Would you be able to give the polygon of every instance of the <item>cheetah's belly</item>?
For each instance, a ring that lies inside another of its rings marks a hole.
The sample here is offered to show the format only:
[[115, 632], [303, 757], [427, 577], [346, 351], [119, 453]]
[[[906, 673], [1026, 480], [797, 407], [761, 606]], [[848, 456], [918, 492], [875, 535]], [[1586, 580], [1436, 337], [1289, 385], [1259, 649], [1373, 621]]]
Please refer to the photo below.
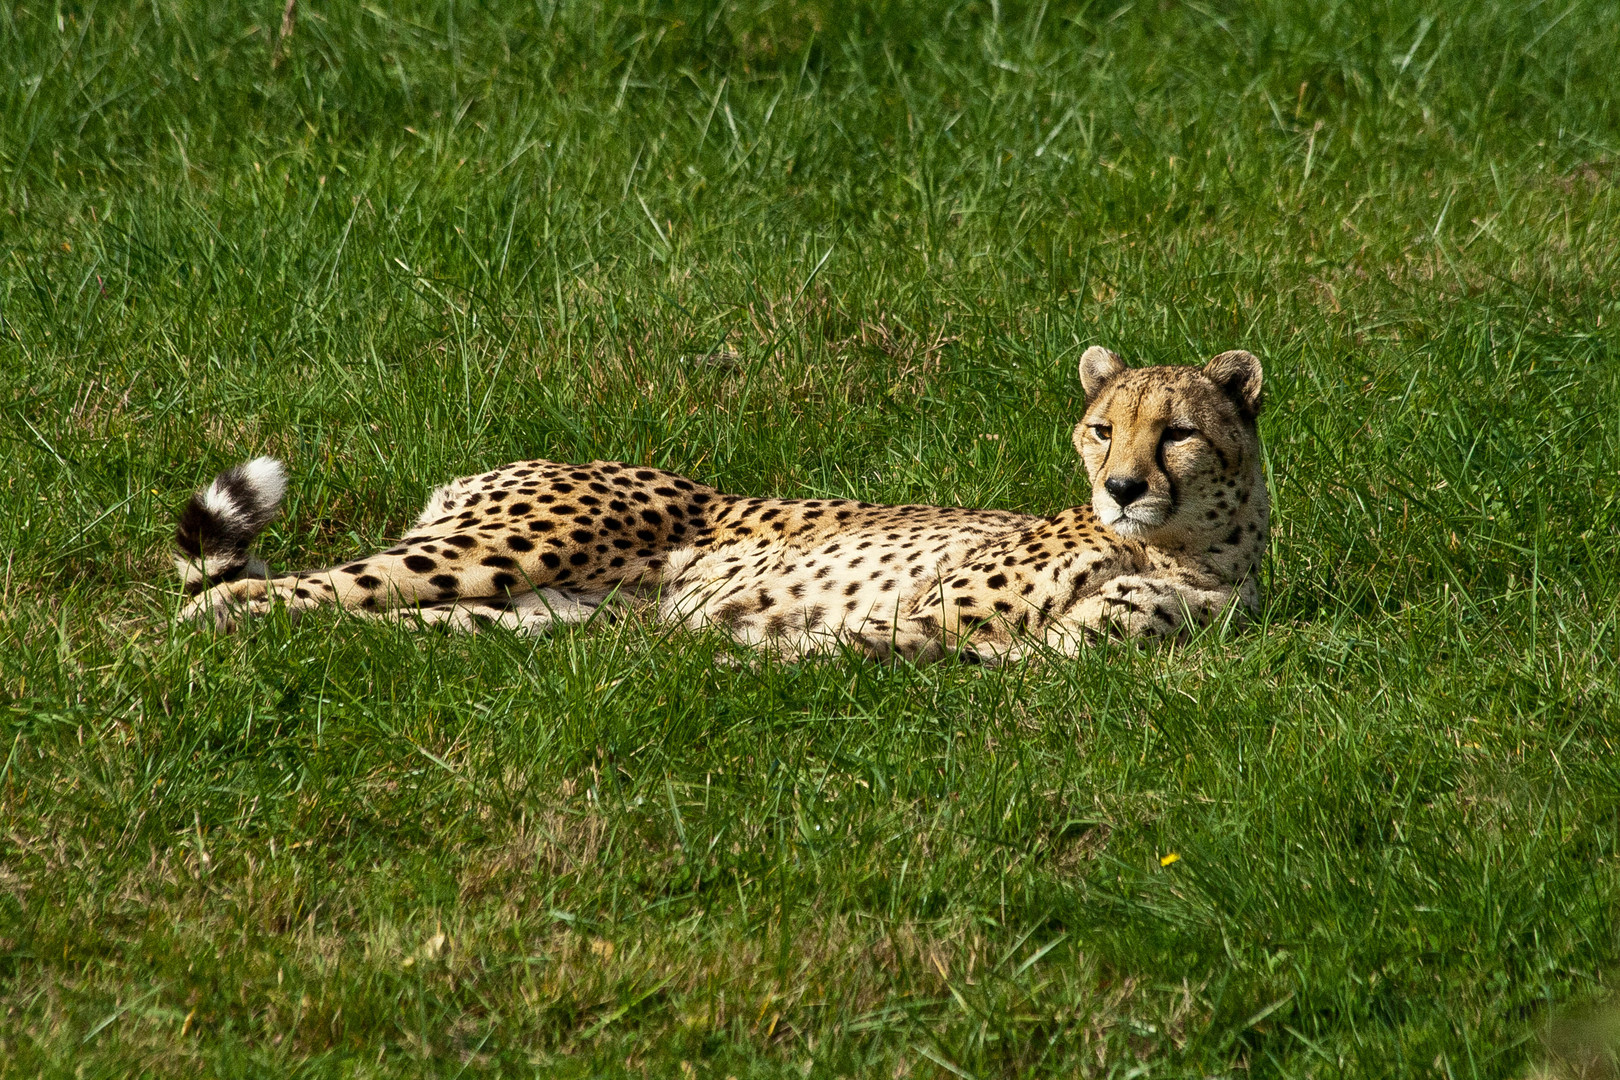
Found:
[[809, 651], [853, 634], [887, 637], [923, 595], [939, 587], [942, 575], [982, 539], [971, 534], [946, 537], [912, 536], [891, 541], [882, 534], [844, 534], [812, 549], [779, 542], [741, 543], [673, 558], [663, 585], [662, 618], [695, 628], [718, 626], [748, 645], [774, 640], [796, 651]]

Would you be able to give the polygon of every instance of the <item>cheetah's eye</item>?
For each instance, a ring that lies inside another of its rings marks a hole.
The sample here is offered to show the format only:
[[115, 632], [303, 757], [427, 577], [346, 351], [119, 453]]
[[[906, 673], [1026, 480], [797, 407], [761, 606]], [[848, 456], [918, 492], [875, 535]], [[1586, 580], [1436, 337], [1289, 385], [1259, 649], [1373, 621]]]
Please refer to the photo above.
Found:
[[1088, 425], [1095, 438], [1102, 442], [1108, 442], [1111, 438], [1112, 431], [1111, 425], [1103, 424]]
[[1191, 438], [1198, 433], [1195, 428], [1175, 427], [1169, 427], [1163, 430], [1162, 440], [1166, 443], [1172, 443], [1181, 442]]

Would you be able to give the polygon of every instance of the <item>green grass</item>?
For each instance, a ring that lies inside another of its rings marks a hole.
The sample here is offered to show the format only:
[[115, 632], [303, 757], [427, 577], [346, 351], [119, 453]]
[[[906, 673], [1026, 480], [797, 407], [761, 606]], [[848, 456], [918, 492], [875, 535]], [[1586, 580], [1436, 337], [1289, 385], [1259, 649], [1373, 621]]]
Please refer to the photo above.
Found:
[[[1601, 1], [928, 3], [305, 4], [275, 63], [280, 2], [15, 3], [0, 8], [0, 1068], [0, 1076], [356, 1076], [1521, 1076], [1542, 1066], [1548, 1023], [1604, 1000], [1615, 973], [1620, 892], [1620, 201], [1620, 19]], [[996, 671], [820, 662], [716, 665], [728, 646], [631, 621], [538, 639], [421, 635], [341, 619], [271, 620], [231, 638], [175, 627], [168, 536], [178, 505], [216, 469], [262, 452], [286, 457], [295, 482], [264, 552], [277, 568], [324, 564], [396, 536], [437, 481], [525, 456], [652, 462], [743, 493], [981, 504], [1045, 513], [1088, 497], [1067, 433], [1081, 409], [1074, 362], [1095, 342], [1142, 362], [1192, 362], [1240, 345], [1266, 360], [1275, 535], [1260, 626], [1161, 652], [1115, 649]]]

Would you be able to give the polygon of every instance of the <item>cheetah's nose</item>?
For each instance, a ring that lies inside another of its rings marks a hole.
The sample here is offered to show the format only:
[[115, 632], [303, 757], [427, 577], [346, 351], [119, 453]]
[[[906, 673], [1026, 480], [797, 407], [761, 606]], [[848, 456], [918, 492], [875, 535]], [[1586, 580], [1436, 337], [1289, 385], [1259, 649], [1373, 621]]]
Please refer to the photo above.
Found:
[[1145, 480], [1111, 477], [1105, 481], [1104, 487], [1119, 506], [1126, 507], [1148, 491], [1148, 484]]

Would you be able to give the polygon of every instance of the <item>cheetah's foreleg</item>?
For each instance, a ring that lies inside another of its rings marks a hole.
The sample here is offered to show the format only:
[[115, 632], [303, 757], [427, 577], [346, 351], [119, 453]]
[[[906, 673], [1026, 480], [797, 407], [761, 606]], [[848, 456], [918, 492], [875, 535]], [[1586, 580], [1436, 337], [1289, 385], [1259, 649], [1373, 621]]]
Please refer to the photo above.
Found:
[[1046, 631], [1049, 644], [1070, 655], [1100, 634], [1135, 639], [1157, 639], [1182, 636], [1208, 625], [1234, 601], [1232, 589], [1201, 589], [1151, 577], [1128, 575], [1113, 579]]

